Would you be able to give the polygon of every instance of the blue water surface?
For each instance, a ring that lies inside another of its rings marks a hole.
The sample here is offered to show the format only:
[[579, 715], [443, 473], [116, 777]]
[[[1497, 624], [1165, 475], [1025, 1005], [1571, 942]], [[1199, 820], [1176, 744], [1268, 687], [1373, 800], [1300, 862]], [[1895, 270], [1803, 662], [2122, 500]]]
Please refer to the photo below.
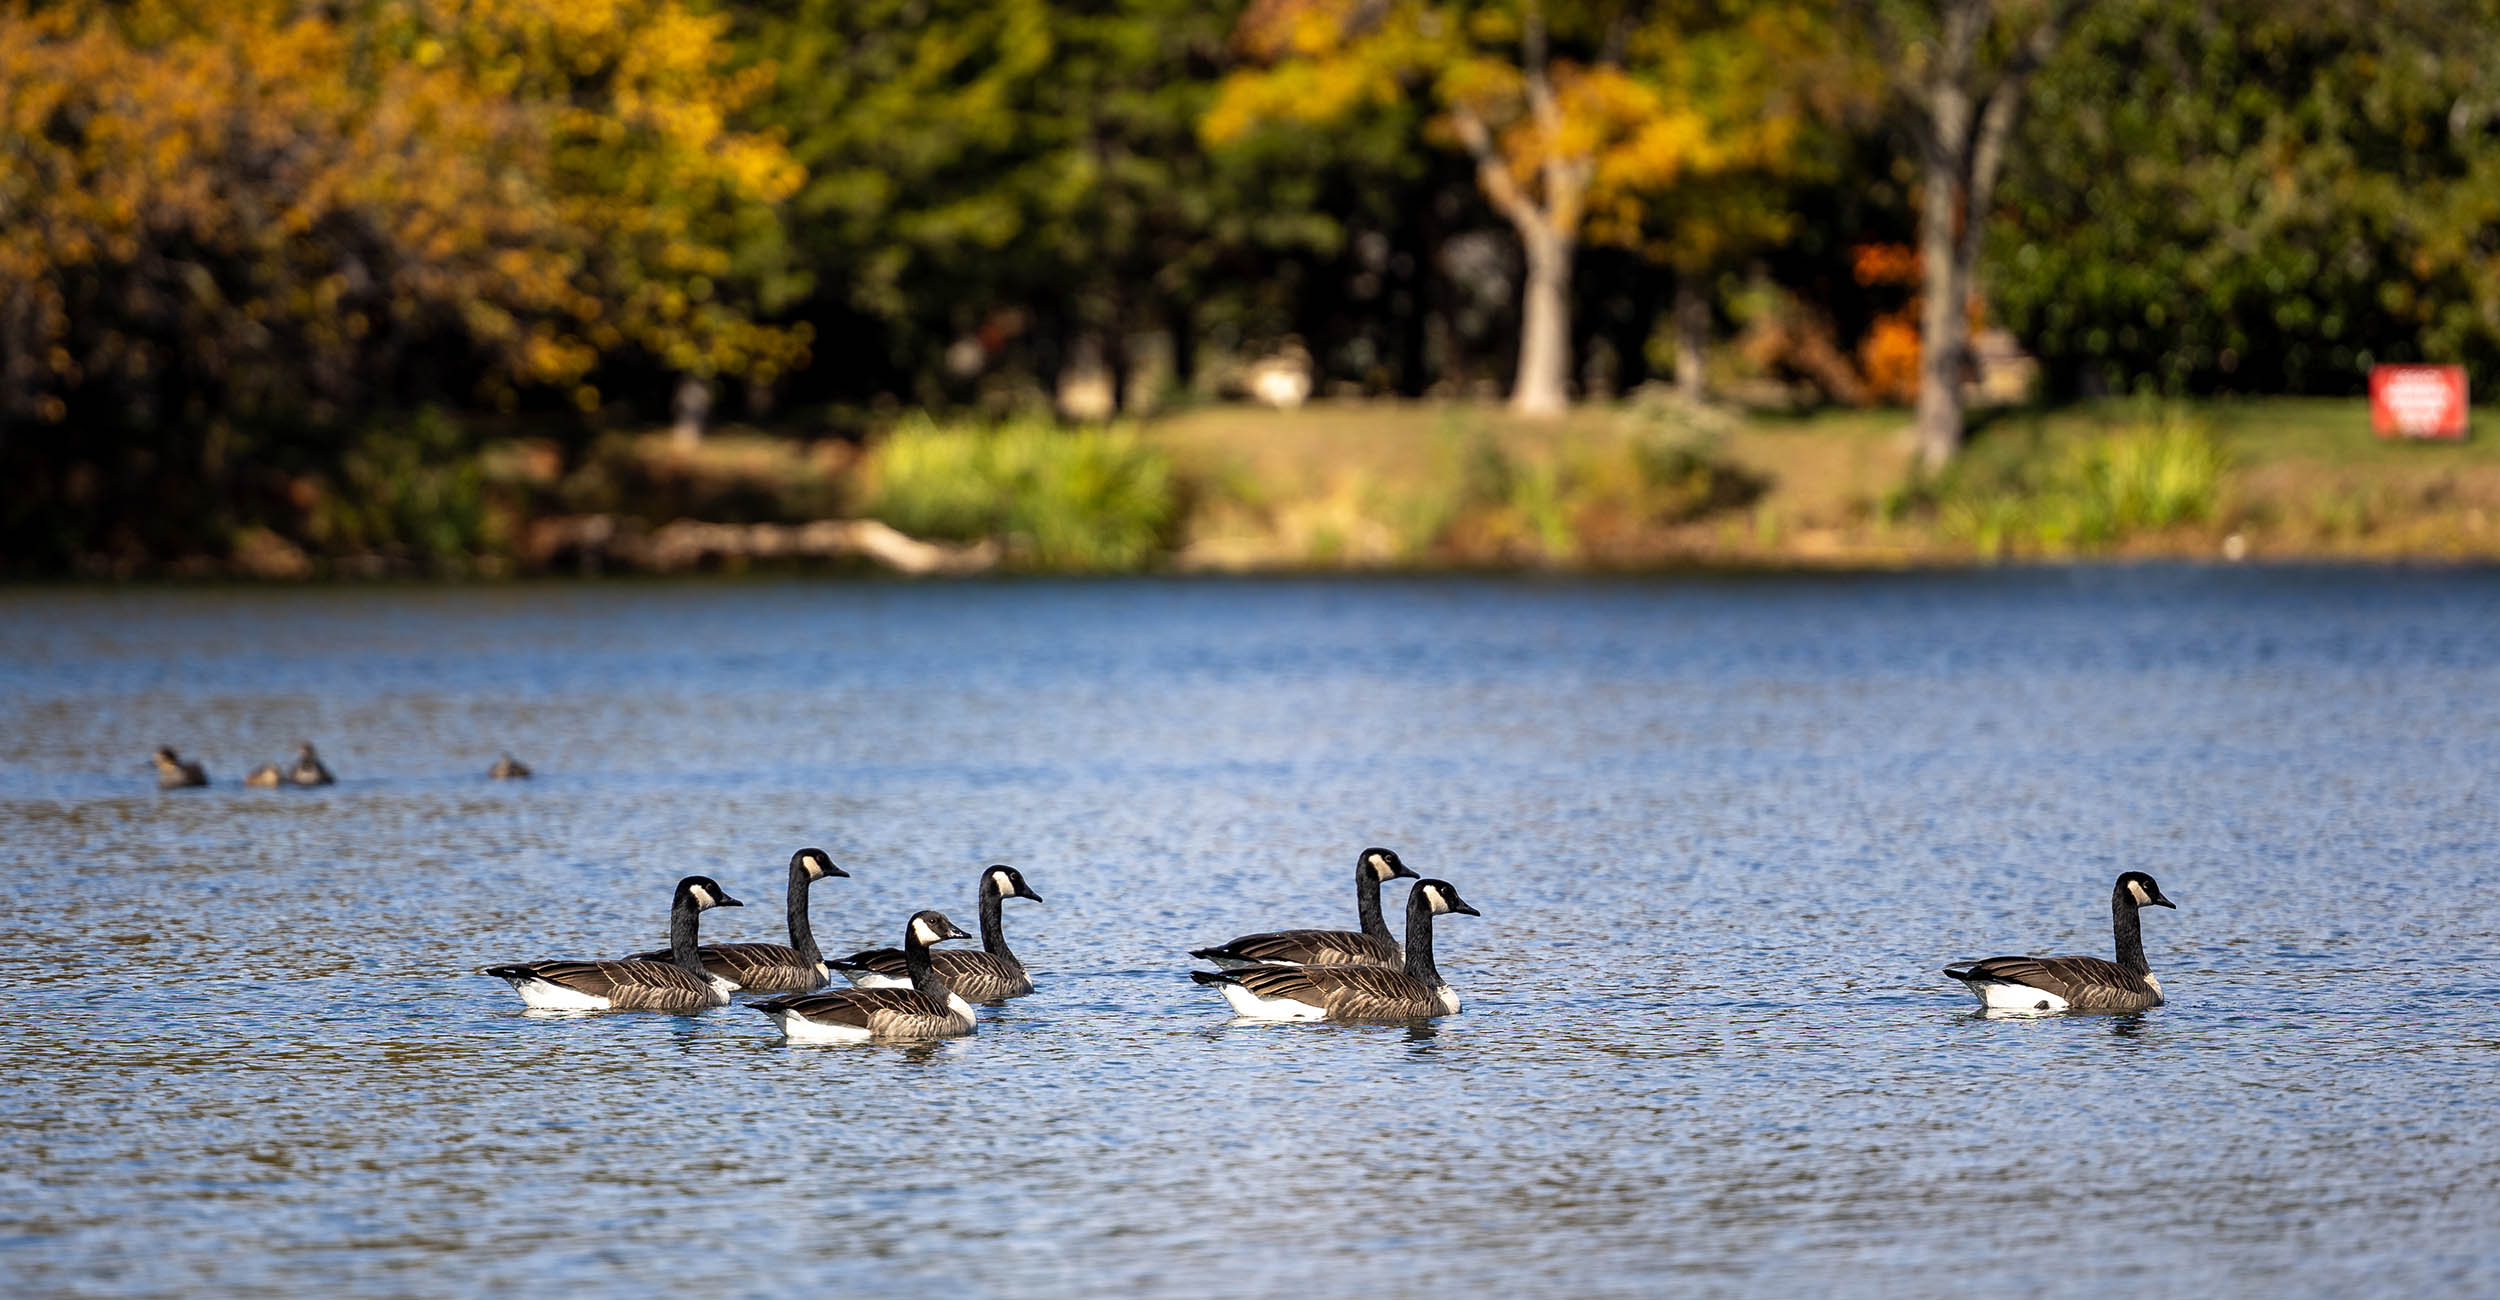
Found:
[[[634, 584], [278, 590], [23, 590], [0, 595], [0, 1287], [12, 1294], [925, 1294], [2500, 1294], [2499, 575], [2477, 571], [2084, 568], [1931, 575], [1753, 579]], [[1008, 916], [1040, 991], [983, 1013], [979, 1036], [934, 1047], [784, 1047], [753, 1012], [534, 1018], [479, 965], [542, 956], [615, 955], [659, 940], [674, 879], [709, 872], [754, 905], [706, 916], [708, 935], [777, 940], [783, 863], [815, 843], [853, 873], [816, 891], [829, 948], [892, 943], [911, 909], [938, 905], [969, 926], [979, 867], [1013, 862], [1048, 900]], [[1354, 855], [1375, 842], [1459, 886], [1484, 915], [1444, 922], [1439, 956], [1467, 1011], [1418, 1025], [1242, 1026], [1187, 976], [1186, 950], [1257, 928], [1350, 924]], [[2172, 1003], [2142, 1016], [1985, 1020], [1939, 966], [1996, 952], [2107, 952], [2110, 879], [2145, 868], [2181, 906], [2147, 917], [2147, 947]], [[313, 739], [341, 781], [321, 791], [246, 790], [237, 778]], [[157, 793], [145, 757], [160, 742], [206, 761], [214, 787]], [[504, 748], [538, 768], [529, 783], [483, 779]]]

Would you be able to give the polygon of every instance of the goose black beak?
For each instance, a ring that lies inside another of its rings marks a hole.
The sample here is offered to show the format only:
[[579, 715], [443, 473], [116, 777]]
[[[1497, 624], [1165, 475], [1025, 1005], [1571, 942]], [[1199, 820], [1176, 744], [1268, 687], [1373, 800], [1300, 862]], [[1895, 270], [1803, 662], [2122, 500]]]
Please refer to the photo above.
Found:
[[724, 895], [717, 900], [715, 906], [722, 907], [740, 907], [745, 906], [741, 901]]
[[1481, 913], [1473, 907], [1462, 902], [1456, 906], [1453, 910], [1458, 913], [1473, 916], [1481, 917]]
[[2158, 897], [2152, 900], [2153, 905], [2176, 910], [2176, 904], [2165, 896], [2163, 897]]
[[1417, 879], [1421, 878], [1419, 873], [1399, 862], [1393, 870], [1392, 879], [1403, 878], [1412, 878]]
[[831, 877], [841, 877], [848, 878], [850, 873], [836, 865], [828, 864], [824, 870], [824, 875]]
[[1039, 903], [1044, 901], [1042, 897], [1028, 889], [1024, 889], [1019, 891], [1016, 896]]

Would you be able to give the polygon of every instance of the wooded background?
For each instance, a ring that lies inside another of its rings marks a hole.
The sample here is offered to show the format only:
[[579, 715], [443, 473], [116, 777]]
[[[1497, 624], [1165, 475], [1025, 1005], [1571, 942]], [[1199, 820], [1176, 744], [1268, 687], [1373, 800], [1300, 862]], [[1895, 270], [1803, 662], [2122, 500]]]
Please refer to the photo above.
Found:
[[2500, 1], [1940, 0], [1855, 3], [1428, 3], [1421, 0], [341, 0], [76, 0], [0, 7], [0, 535], [10, 569], [49, 573], [96, 549], [179, 552], [273, 519], [295, 536], [354, 536], [373, 500], [493, 435], [524, 429], [564, 446], [694, 413], [810, 436], [873, 434], [910, 409], [970, 420], [1049, 410], [1080, 421], [1237, 392], [1260, 361], [1288, 358], [1322, 395], [1499, 397], [1530, 416], [1672, 378], [1754, 402], [1913, 405], [1931, 466], [1957, 451], [1974, 328], [2037, 357], [2043, 400], [2108, 393], [2358, 393], [2373, 361], [2460, 361], [2486, 386], [2500, 377]]

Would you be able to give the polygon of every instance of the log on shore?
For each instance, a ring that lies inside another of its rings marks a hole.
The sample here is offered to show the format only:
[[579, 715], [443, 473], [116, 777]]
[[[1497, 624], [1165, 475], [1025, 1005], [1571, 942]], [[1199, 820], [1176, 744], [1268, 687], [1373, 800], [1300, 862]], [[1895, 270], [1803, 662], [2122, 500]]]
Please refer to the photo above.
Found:
[[591, 570], [609, 567], [664, 573], [683, 572], [726, 562], [798, 559], [864, 559], [906, 575], [957, 575], [984, 572], [997, 564], [1001, 549], [991, 540], [961, 546], [919, 540], [875, 519], [817, 520], [802, 524], [731, 524], [681, 519], [648, 531], [637, 522], [604, 515], [549, 517], [532, 524], [523, 549], [525, 563], [543, 569], [570, 565]]

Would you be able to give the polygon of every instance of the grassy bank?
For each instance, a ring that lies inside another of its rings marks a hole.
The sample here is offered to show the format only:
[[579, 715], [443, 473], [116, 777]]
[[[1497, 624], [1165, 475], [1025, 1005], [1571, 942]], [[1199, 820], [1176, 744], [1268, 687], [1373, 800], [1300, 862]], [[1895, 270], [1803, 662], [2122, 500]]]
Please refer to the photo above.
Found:
[[[2431, 444], [2377, 441], [2358, 400], [2270, 399], [2154, 407], [2128, 401], [1992, 414], [1953, 469], [1929, 481], [1916, 476], [1902, 413], [1843, 411], [1804, 417], [1748, 417], [1640, 404], [1588, 407], [1555, 424], [1522, 423], [1490, 408], [1362, 405], [1278, 413], [1214, 407], [1154, 423], [1146, 432], [1189, 480], [1210, 485], [1176, 556], [1182, 567], [1227, 568], [1525, 564], [1591, 568], [1734, 566], [1887, 566], [2059, 557], [2500, 558], [2500, 450], [2490, 442]], [[1469, 471], [1491, 455], [1509, 466], [1506, 491]], [[1623, 467], [1675, 466], [1629, 491]]]
[[1070, 431], [1039, 422], [975, 428], [910, 417], [863, 444], [791, 431], [723, 430], [689, 446], [660, 433], [617, 434], [571, 447], [534, 437], [470, 437], [436, 419], [368, 432], [335, 474], [281, 478], [267, 496], [283, 505], [183, 554], [123, 556], [87, 572], [304, 577], [820, 568], [1072, 572], [1525, 568], [1627, 570], [1684, 567], [1888, 567], [2073, 556], [2500, 560], [2500, 445], [2379, 442], [2358, 400], [2266, 399], [2155, 407], [2126, 401], [1990, 415], [1947, 474], [1917, 477], [1903, 413], [1859, 410], [1776, 418], [1658, 400], [1584, 406], [1560, 422], [1521, 422], [1494, 405], [1324, 402], [1294, 412], [1210, 405], [1111, 430]]

